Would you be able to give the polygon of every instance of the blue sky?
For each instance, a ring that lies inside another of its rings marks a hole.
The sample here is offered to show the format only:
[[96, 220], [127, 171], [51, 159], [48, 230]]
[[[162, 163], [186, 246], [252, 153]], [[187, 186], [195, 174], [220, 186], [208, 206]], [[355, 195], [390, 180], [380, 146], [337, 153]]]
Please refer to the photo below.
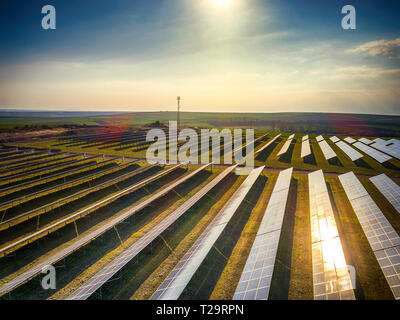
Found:
[[[177, 94], [182, 96], [184, 109], [190, 111], [270, 112], [283, 111], [349, 112], [400, 114], [400, 1], [328, 1], [284, 0], [280, 1], [258, 0], [225, 0], [225, 4], [219, 5], [217, 0], [152, 0], [132, 1], [75, 0], [35, 1], [3, 0], [0, 4], [0, 69], [3, 75], [0, 80], [0, 108], [92, 110], [173, 110]], [[43, 30], [41, 26], [41, 7], [47, 4], [55, 5], [57, 13], [57, 30]], [[357, 13], [357, 30], [343, 30], [341, 26], [341, 8], [348, 3], [354, 5]]]

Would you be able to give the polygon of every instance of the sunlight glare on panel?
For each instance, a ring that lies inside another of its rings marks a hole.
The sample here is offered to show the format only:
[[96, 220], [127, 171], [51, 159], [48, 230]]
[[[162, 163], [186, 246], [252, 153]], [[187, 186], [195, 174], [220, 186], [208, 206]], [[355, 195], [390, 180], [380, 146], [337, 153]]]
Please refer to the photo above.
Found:
[[309, 191], [311, 226], [312, 256], [313, 272], [314, 299], [319, 300], [342, 300], [355, 299], [350, 277], [348, 271], [346, 262], [329, 196], [322, 170], [318, 170], [309, 174]]

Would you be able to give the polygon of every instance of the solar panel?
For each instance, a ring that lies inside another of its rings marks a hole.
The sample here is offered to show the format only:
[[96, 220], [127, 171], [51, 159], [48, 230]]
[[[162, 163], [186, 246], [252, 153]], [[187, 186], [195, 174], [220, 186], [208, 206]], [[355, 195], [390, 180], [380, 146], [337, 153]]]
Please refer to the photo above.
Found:
[[362, 151], [379, 162], [380, 163], [382, 163], [391, 159], [393, 158], [389, 156], [384, 154], [383, 153], [372, 148], [360, 142], [357, 142], [353, 144], [353, 146]]
[[386, 145], [387, 143], [387, 141], [380, 138], [377, 138], [372, 141], [378, 145]]
[[265, 149], [270, 145], [277, 139], [282, 135], [280, 134], [278, 134], [278, 135], [273, 138], [273, 139], [268, 142], [261, 148], [254, 153], [257, 153], [261, 152]]
[[288, 139], [284, 144], [281, 149], [278, 153], [277, 156], [280, 156], [286, 153], [287, 152], [292, 141], [291, 139]]
[[400, 300], [400, 238], [384, 215], [357, 178], [352, 171], [345, 174], [340, 175], [339, 179], [341, 183], [365, 234], [368, 241], [375, 255], [395, 298]]
[[368, 145], [373, 143], [373, 141], [369, 139], [365, 138], [361, 138], [357, 140], [363, 143]]
[[246, 195], [264, 168], [264, 166], [253, 170], [239, 188], [235, 192], [213, 220], [171, 272], [155, 292], [150, 299], [155, 300], [173, 300], [178, 299], [182, 292], [193, 276], [202, 262], [205, 258], [213, 246], [240, 205]]
[[347, 143], [352, 144], [358, 140], [356, 140], [350, 137], [346, 137], [345, 139], [344, 137], [344, 141], [349, 142]]
[[[125, 211], [120, 215], [115, 216], [112, 220], [102, 225], [94, 231], [80, 238], [75, 242], [68, 246], [60, 249], [57, 253], [38, 265], [33, 267], [0, 287], [0, 296], [14, 289], [40, 273], [43, 267], [47, 265], [52, 265], [68, 256], [75, 251], [86, 245], [99, 236], [125, 220], [154, 201], [163, 196], [201, 171], [209, 165], [207, 164], [187, 175], [148, 198], [129, 210]], [[138, 184], [142, 185], [150, 179], [154, 179], [155, 177], [160, 176], [160, 172], [156, 175], [146, 179]], [[170, 171], [181, 165], [178, 165], [166, 170]], [[126, 191], [127, 190], [123, 190], [122, 193]], [[116, 197], [115, 195], [111, 197]]]
[[310, 144], [309, 140], [306, 140], [302, 142], [301, 153], [301, 158], [302, 158], [311, 154], [311, 151]]
[[357, 160], [363, 157], [363, 155], [349, 145], [347, 144], [343, 141], [340, 141], [335, 144], [353, 161]]
[[323, 141], [325, 139], [320, 135], [316, 137], [317, 142]]
[[323, 153], [326, 160], [328, 160], [332, 158], [336, 157], [336, 153], [333, 150], [328, 144], [325, 140], [323, 140], [318, 143]]
[[355, 298], [353, 289], [338, 231], [322, 169], [308, 174], [309, 186], [310, 207], [312, 246], [313, 282], [315, 300], [354, 300]]
[[302, 137], [302, 141], [308, 140], [310, 138], [308, 137], [310, 136], [306, 135]]
[[279, 242], [286, 206], [287, 200], [293, 168], [289, 168], [280, 172], [269, 202], [260, 225], [258, 231], [235, 292], [233, 300], [264, 300], [268, 299], [269, 293]]
[[400, 143], [399, 141], [395, 139], [391, 139], [391, 140], [385, 142], [385, 144], [381, 143], [376, 144], [372, 144], [371, 147], [375, 148], [392, 156], [398, 159], [400, 159]]
[[77, 290], [66, 299], [68, 300], [82, 300], [86, 299], [91, 295], [122, 268], [136, 256], [179, 218], [185, 213], [208, 192], [213, 188], [234, 169], [238, 165], [234, 165], [227, 168], [214, 179], [177, 209], [166, 217], [161, 222], [128, 248], [123, 251], [122, 253], [86, 282]]
[[375, 186], [385, 197], [393, 206], [400, 214], [400, 187], [392, 180], [387, 176], [384, 174], [379, 175], [374, 177], [371, 177], [370, 180]]
[[289, 136], [288, 139], [289, 140], [293, 139], [295, 135], [296, 134], [293, 134]]
[[330, 140], [334, 143], [338, 142], [339, 141], [341, 140], [335, 136], [331, 136], [333, 137], [330, 137]]

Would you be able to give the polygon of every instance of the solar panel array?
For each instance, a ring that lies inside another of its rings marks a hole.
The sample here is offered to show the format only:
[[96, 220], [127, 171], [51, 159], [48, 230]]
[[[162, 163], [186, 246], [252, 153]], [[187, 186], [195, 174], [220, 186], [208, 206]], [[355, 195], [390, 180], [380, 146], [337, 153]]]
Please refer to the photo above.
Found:
[[270, 145], [277, 139], [282, 135], [280, 134], [279, 134], [276, 136], [268, 142], [262, 147], [255, 152], [255, 153], [259, 153], [263, 151], [265, 149]]
[[317, 142], [323, 141], [325, 139], [320, 135], [316, 137]]
[[310, 138], [308, 137], [310, 136], [306, 135], [302, 137], [302, 141], [308, 140]]
[[333, 150], [325, 140], [323, 140], [319, 142], [318, 143], [323, 153], [325, 158], [328, 160], [332, 158], [336, 157], [336, 153]]
[[349, 145], [347, 144], [343, 141], [340, 141], [335, 144], [353, 161], [357, 160], [363, 157], [363, 155]]
[[43, 195], [47, 195], [64, 189], [69, 187], [73, 187], [79, 185], [88, 181], [93, 180], [106, 175], [128, 167], [139, 160], [131, 160], [131, 161], [120, 164], [114, 167], [108, 168], [86, 175], [82, 174], [82, 176], [73, 180], [68, 181], [52, 187], [44, 188], [38, 191], [30, 193], [20, 197], [11, 199], [11, 200], [1, 203], [0, 204], [0, 209], [6, 209], [16, 205], [19, 205], [23, 203], [36, 198]]
[[178, 299], [181, 294], [217, 240], [251, 188], [262, 171], [264, 166], [252, 170], [249, 175], [239, 188], [235, 192], [213, 220], [192, 246], [178, 263], [173, 270], [158, 288], [151, 298], [153, 300], [173, 300]]
[[371, 177], [370, 180], [375, 186], [385, 197], [393, 206], [400, 214], [400, 187], [392, 180], [387, 176], [384, 174], [379, 175], [374, 177]]
[[357, 140], [363, 143], [368, 145], [373, 143], [373, 141], [369, 139], [365, 138], [361, 138]]
[[233, 300], [264, 300], [268, 299], [270, 288], [280, 237], [286, 206], [293, 168], [289, 168], [280, 172], [269, 202], [260, 225], [258, 231], [235, 292]]
[[[68, 256], [72, 253], [90, 242], [108, 230], [109, 230], [126, 219], [172, 190], [209, 166], [207, 164], [192, 172], [148, 198], [134, 207], [115, 217], [111, 220], [94, 231], [86, 235], [70, 245], [61, 249], [57, 253], [38, 265], [34, 266], [30, 269], [0, 287], [0, 296], [14, 289], [41, 272], [42, 268], [47, 265], [52, 265]], [[137, 185], [144, 185], [146, 181], [152, 180], [156, 177], [161, 175], [163, 173], [159, 173], [136, 184]], [[166, 170], [170, 171], [179, 166], [178, 165]], [[125, 189], [121, 192], [124, 193]], [[87, 210], [88, 208], [83, 209]]]
[[359, 221], [369, 243], [375, 255], [395, 298], [400, 300], [400, 238], [384, 215], [357, 178], [352, 171], [339, 176], [340, 181]]
[[302, 142], [301, 151], [301, 158], [305, 157], [311, 154], [311, 151], [310, 144], [309, 140], [306, 140]]
[[113, 162], [119, 158], [115, 157], [104, 161], [90, 163], [86, 165], [79, 166], [70, 170], [67, 170], [43, 177], [39, 177], [39, 178], [20, 183], [14, 184], [8, 187], [4, 188], [0, 188], [0, 196], [13, 192], [17, 190], [22, 190], [32, 186], [46, 183], [60, 178], [61, 177], [66, 177], [77, 173], [86, 172], [86, 169], [93, 167], [99, 168], [100, 167]]
[[[71, 214], [61, 219], [56, 220], [52, 223], [48, 224], [44, 227], [39, 229], [33, 233], [29, 233], [23, 237], [19, 237], [16, 241], [7, 243], [7, 246], [0, 246], [0, 257], [8, 254], [18, 249], [67, 225], [93, 212], [124, 196], [169, 173], [181, 166], [181, 164], [179, 164], [162, 171], [128, 187], [119, 192], [113, 194], [78, 210]], [[60, 204], [65, 204], [69, 202], [69, 195], [68, 197], [58, 200], [41, 208], [34, 209], [11, 218], [10, 219], [0, 223], [0, 230], [6, 229], [27, 220], [52, 210]], [[153, 165], [148, 165], [148, 166], [137, 169], [136, 172], [141, 172], [145, 169], [150, 167]], [[79, 192], [84, 192], [91, 189], [86, 189]]]
[[381, 142], [372, 144], [371, 147], [375, 148], [392, 156], [398, 159], [400, 159], [400, 141], [395, 139], [391, 139], [385, 142]]
[[354, 300], [355, 298], [353, 289], [338, 231], [328, 192], [322, 170], [319, 170], [308, 174], [309, 185], [312, 249], [313, 278], [314, 296], [314, 300]]
[[179, 218], [185, 213], [197, 202], [229, 174], [238, 165], [234, 165], [227, 168], [214, 179], [178, 208], [171, 213], [152, 229], [141, 238], [124, 251], [85, 283], [81, 287], [68, 297], [68, 300], [82, 300], [86, 299], [91, 295], [120, 270], [136, 256]]
[[339, 141], [341, 140], [335, 136], [331, 136], [333, 137], [330, 137], [330, 140], [334, 143], [338, 142]]
[[344, 137], [344, 141], [349, 142], [347, 143], [352, 144], [358, 140], [356, 140], [350, 137], [346, 137], [345, 139]]
[[383, 163], [393, 158], [371, 147], [360, 142], [357, 142], [353, 144], [353, 146], [362, 151], [368, 155], [373, 158], [380, 163]]

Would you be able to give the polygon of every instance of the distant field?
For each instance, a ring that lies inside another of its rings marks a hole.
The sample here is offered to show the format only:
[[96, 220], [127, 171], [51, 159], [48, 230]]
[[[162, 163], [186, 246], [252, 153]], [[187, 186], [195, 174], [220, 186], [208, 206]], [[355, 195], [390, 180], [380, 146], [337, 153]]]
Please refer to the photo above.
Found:
[[[379, 137], [400, 137], [400, 116], [355, 114], [313, 113], [223, 113], [181, 112], [181, 123], [186, 126], [211, 127], [221, 128], [226, 127], [255, 128], [260, 130], [305, 133], [317, 133], [349, 135]], [[78, 113], [71, 114], [43, 113], [28, 112], [24, 114], [20, 112], [4, 112], [0, 113], [0, 128], [9, 128], [28, 125], [47, 125], [51, 126], [68, 125], [88, 125], [140, 126], [152, 123], [158, 120], [164, 122], [176, 119], [176, 112], [138, 112], [118, 114], [92, 115], [83, 112], [81, 117]]]

